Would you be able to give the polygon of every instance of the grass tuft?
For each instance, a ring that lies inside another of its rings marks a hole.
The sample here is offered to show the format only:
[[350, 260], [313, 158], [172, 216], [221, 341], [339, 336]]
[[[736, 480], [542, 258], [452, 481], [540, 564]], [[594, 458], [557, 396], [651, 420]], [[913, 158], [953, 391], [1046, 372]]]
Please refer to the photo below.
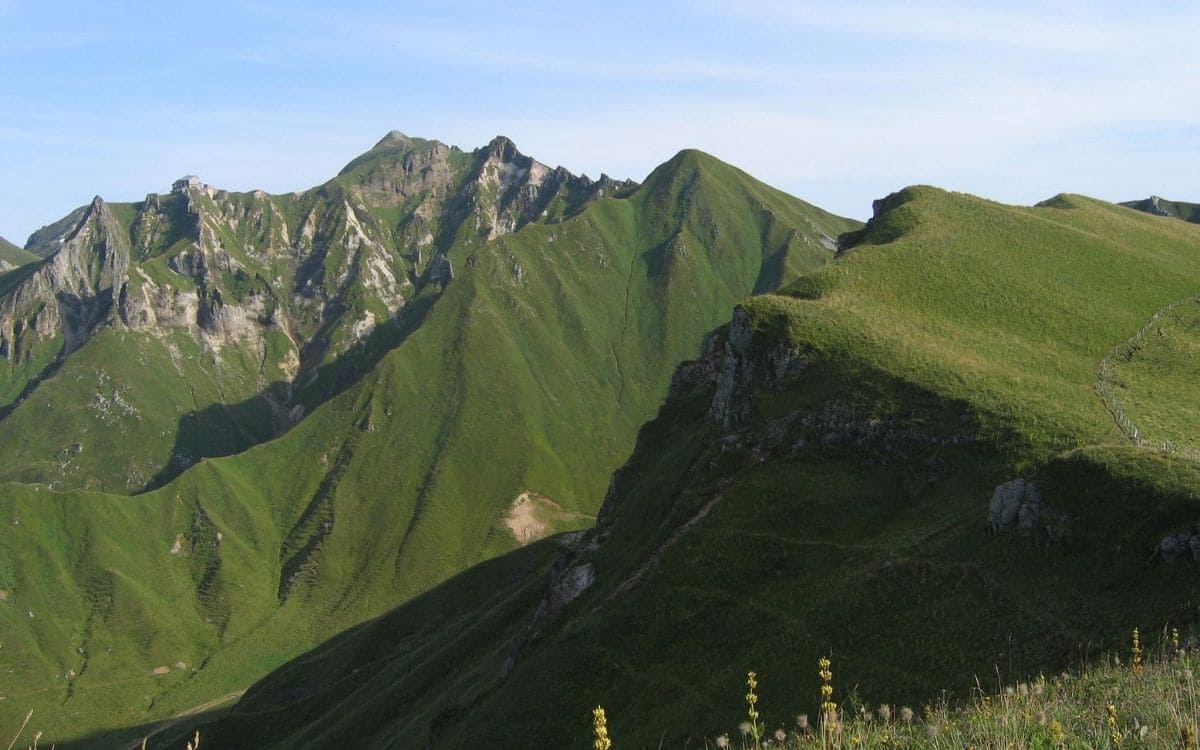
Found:
[[[742, 732], [742, 748], [772, 748], [799, 750], [960, 750], [964, 748], [992, 748], [1008, 750], [1065, 750], [1069, 748], [1196, 748], [1200, 724], [1200, 698], [1194, 672], [1200, 665], [1200, 656], [1179, 648], [1177, 630], [1163, 633], [1163, 644], [1157, 656], [1142, 663], [1141, 670], [1129, 669], [1113, 656], [1082, 670], [1001, 687], [988, 693], [980, 685], [965, 706], [946, 700], [930, 703], [919, 712], [884, 704], [873, 710], [857, 695], [824, 716], [821, 731], [814, 732], [803, 714], [790, 729], [781, 728], [761, 741], [754, 735]], [[705, 747], [731, 748], [728, 733], [705, 742]], [[827, 701], [828, 667], [821, 668], [822, 703]]]

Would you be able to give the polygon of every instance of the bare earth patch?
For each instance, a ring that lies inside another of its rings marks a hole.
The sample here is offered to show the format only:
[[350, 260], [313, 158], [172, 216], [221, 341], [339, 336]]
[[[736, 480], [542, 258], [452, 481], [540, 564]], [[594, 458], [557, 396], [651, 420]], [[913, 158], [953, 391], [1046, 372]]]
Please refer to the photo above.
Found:
[[567, 525], [578, 527], [580, 522], [593, 518], [584, 514], [568, 511], [550, 498], [528, 489], [517, 496], [505, 515], [503, 522], [519, 545], [523, 546], [546, 537]]

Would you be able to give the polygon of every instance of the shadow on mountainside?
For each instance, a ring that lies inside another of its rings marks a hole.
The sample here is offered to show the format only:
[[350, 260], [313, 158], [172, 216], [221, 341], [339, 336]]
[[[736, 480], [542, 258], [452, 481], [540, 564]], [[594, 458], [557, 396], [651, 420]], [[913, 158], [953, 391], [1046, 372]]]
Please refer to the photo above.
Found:
[[[386, 354], [400, 345], [423, 324], [442, 292], [437, 291], [420, 294], [405, 306], [397, 316], [376, 327], [368, 337], [357, 343], [333, 361], [301, 373], [297, 383], [273, 382], [252, 398], [233, 404], [215, 404], [186, 413], [180, 418], [170, 461], [147, 483], [134, 494], [144, 493], [165, 485], [202, 459], [232, 455], [281, 436], [315, 408], [343, 392], [374, 367]], [[287, 412], [299, 406], [303, 410], [294, 418]]]
[[[407, 724], [425, 736], [491, 691], [502, 681], [500, 666], [506, 652], [496, 650], [496, 643], [506, 643], [524, 628], [545, 591], [553, 564], [562, 551], [562, 535], [539, 541], [474, 566], [388, 612], [347, 629], [257, 679], [235, 702], [225, 703], [231, 696], [211, 701], [172, 718], [98, 732], [56, 744], [62, 750], [94, 749], [137, 750], [145, 737], [151, 750], [181, 750], [198, 729], [203, 747], [233, 750], [264, 747], [292, 736], [316, 745], [371, 746], [320, 735], [328, 728], [320, 719], [330, 707], [354, 700], [364, 680], [399, 671], [404, 677], [377, 686], [389, 706], [389, 717]], [[451, 677], [467, 664], [469, 690]], [[369, 737], [384, 716], [360, 726]], [[296, 721], [297, 712], [317, 720], [309, 728]], [[418, 702], [409, 691], [411, 683], [420, 684]], [[463, 609], [477, 614], [463, 621]]]
[[[1192, 562], [1150, 563], [1146, 557], [1162, 534], [1194, 522], [1200, 502], [1200, 470], [1192, 462], [1126, 446], [1081, 448], [1056, 455], [1036, 455], [1005, 417], [855, 361], [813, 359], [796, 370], [776, 369], [779, 338], [757, 331], [741, 361], [755, 374], [728, 397], [733, 423], [720, 425], [711, 413], [725, 349], [719, 332], [704, 358], [680, 366], [669, 399], [639, 432], [633, 455], [615, 475], [594, 536], [568, 552], [559, 535], [480, 563], [377, 618], [345, 630], [259, 679], [232, 708], [179, 722], [179, 740], [151, 740], [151, 748], [177, 747], [199, 725], [203, 747], [260, 748], [287, 742], [306, 747], [582, 747], [589, 709], [599, 703], [610, 709], [629, 746], [682, 746], [690, 735], [735, 725], [742, 714], [723, 689], [663, 692], [663, 685], [737, 685], [747, 669], [765, 665], [777, 710], [804, 710], [814, 691], [810, 669], [820, 655], [834, 652], [844, 680], [875, 700], [924, 700], [972, 696], [981, 674], [1023, 681], [1123, 647], [1130, 622], [1151, 632], [1168, 623], [1188, 628], [1197, 621]], [[989, 529], [990, 496], [1017, 476], [1039, 487], [1040, 518], [1033, 528]], [[60, 747], [122, 747], [162, 722], [102, 733]], [[584, 566], [591, 571], [589, 585], [541, 621], [538, 614]]]
[[[183, 750], [194, 735], [197, 726], [218, 720], [232, 709], [231, 704], [220, 708], [185, 713], [173, 718], [90, 734], [79, 738], [58, 742], [53, 745], [61, 750], [93, 750], [100, 748], [111, 750], [139, 750], [145, 738], [147, 750]], [[201, 748], [207, 744], [202, 736]]]

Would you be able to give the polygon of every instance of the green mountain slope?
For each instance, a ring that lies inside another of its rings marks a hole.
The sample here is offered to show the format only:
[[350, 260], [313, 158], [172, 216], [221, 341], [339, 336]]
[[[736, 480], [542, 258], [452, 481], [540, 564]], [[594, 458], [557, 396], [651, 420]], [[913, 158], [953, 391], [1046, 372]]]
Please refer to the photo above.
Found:
[[0, 236], [0, 272], [8, 271], [13, 269], [38, 260], [37, 256], [27, 252]]
[[[1111, 410], [1113, 393], [1099, 386], [1102, 359], [1146, 327], [1158, 312], [1200, 291], [1200, 227], [1142, 216], [1093, 199], [1066, 195], [1026, 209], [918, 186], [878, 202], [876, 216], [836, 260], [778, 293], [744, 301], [701, 359], [678, 368], [669, 401], [640, 433], [632, 458], [618, 471], [595, 528], [578, 537], [559, 537], [565, 551], [530, 546], [453, 579], [426, 595], [295, 660], [252, 688], [228, 714], [200, 731], [220, 747], [399, 747], [587, 747], [591, 707], [605, 706], [611, 734], [628, 747], [683, 745], [737, 726], [746, 669], [757, 670], [768, 729], [818, 711], [814, 664], [832, 652], [841, 701], [852, 688], [863, 701], [921, 704], [947, 691], [965, 697], [975, 682], [1050, 673], [1115, 642], [1133, 625], [1154, 633], [1169, 622], [1191, 631], [1197, 624], [1196, 565], [1189, 550], [1200, 505], [1200, 465], [1187, 454], [1134, 446]], [[1144, 375], [1116, 385], [1118, 398], [1169, 422], [1171, 390], [1144, 389]], [[1146, 369], [1177, 385], [1180, 337], [1145, 336]]]
[[1200, 204], [1165, 200], [1157, 196], [1151, 196], [1150, 198], [1136, 201], [1122, 202], [1121, 205], [1157, 215], [1175, 218], [1194, 223], [1200, 223]]
[[[448, 251], [491, 239], [536, 222], [556, 222], [597, 198], [632, 187], [606, 178], [596, 181], [551, 169], [522, 154], [504, 137], [472, 152], [392, 132], [325, 185], [297, 194], [230, 193], [207, 186], [194, 176], [177, 181], [168, 195], [153, 194], [136, 204], [110, 204], [99, 198], [31, 236], [29, 249], [49, 262], [0, 282], [0, 414], [7, 428], [0, 434], [0, 479], [133, 493], [162, 484], [201, 458], [232, 454], [279, 433], [343, 387], [396, 343], [399, 330], [421, 315], [449, 276]], [[53, 414], [53, 429], [44, 429], [46, 414]]]
[[[638, 427], [659, 405], [674, 369], [737, 301], [828, 261], [834, 235], [858, 226], [785, 195], [706, 155], [685, 151], [650, 175], [640, 188], [602, 180], [583, 201], [576, 188], [559, 190], [541, 212], [563, 220], [550, 224], [513, 218], [515, 230], [495, 233], [490, 206], [503, 206], [515, 177], [466, 181], [471, 200], [471, 213], [441, 213], [456, 228], [434, 227], [415, 209], [401, 225], [445, 248], [424, 269], [401, 310], [362, 354], [353, 348], [317, 366], [311, 384], [295, 379], [294, 390], [332, 394], [280, 436], [225, 458], [201, 459], [164, 486], [131, 498], [10, 483], [0, 495], [0, 518], [13, 523], [0, 542], [0, 619], [13, 672], [0, 675], [0, 724], [33, 705], [48, 734], [60, 738], [174, 714], [244, 687], [273, 667], [339, 632], [422, 593], [454, 573], [558, 529], [589, 526], [614, 468], [625, 459]], [[96, 330], [10, 415], [53, 413], [61, 402], [30, 409], [46, 393], [101, 394], [112, 404], [135, 375], [110, 364], [105, 381], [86, 375], [90, 360], [149, 343], [113, 324]], [[231, 348], [189, 350], [178, 343], [179, 360], [195, 358], [217, 374], [185, 369], [180, 379], [208, 398], [220, 398], [228, 380], [216, 376], [235, 362]], [[364, 193], [393, 195], [367, 160], [347, 167]], [[81, 462], [91, 447], [67, 456]], [[488, 152], [510, 148], [497, 140]]]

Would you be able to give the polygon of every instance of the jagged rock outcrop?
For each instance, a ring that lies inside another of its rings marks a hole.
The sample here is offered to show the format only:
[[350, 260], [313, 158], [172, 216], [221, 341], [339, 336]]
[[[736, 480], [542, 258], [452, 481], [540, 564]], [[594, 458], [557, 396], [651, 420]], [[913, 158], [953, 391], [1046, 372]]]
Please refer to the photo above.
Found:
[[605, 178], [597, 182], [539, 162], [520, 153], [510, 139], [498, 137], [473, 153], [393, 131], [346, 167], [334, 181], [302, 193], [274, 197], [261, 191], [233, 193], [212, 187], [193, 174], [176, 181], [167, 195], [149, 194], [143, 202], [122, 206], [121, 220], [101, 198], [31, 235], [26, 249], [52, 261], [0, 300], [0, 356], [11, 360], [28, 352], [35, 338], [46, 341], [62, 334], [61, 354], [71, 353], [100, 325], [161, 335], [166, 330], [184, 330], [216, 353], [229, 342], [244, 344], [260, 357], [266, 352], [265, 331], [273, 328], [284, 335], [309, 368], [343, 352], [370, 334], [387, 317], [396, 316], [424, 283], [446, 285], [454, 279], [453, 263], [444, 250], [459, 241], [485, 241], [535, 221], [557, 221], [599, 196], [634, 185]]
[[1036, 482], [1022, 478], [1017, 478], [997, 486], [989, 503], [988, 516], [988, 523], [990, 530], [997, 531], [1016, 527], [1025, 530], [1033, 529], [1037, 526], [1045, 510], [1040, 490]]
[[444, 286], [452, 281], [454, 277], [453, 267], [450, 260], [443, 254], [438, 254], [431, 263], [427, 275], [429, 283], [436, 283]]
[[69, 353], [79, 347], [93, 328], [103, 323], [114, 323], [114, 303], [125, 283], [130, 265], [130, 248], [128, 238], [106, 203], [97, 196], [81, 214], [75, 228], [55, 240], [59, 245], [48, 263], [41, 265], [31, 276], [0, 300], [0, 356], [17, 361], [27, 354], [33, 345], [29, 333], [43, 339], [62, 334], [62, 352]]
[[750, 359], [750, 342], [749, 317], [741, 307], [735, 309], [726, 339], [722, 363], [716, 375], [716, 388], [708, 415], [715, 421], [725, 427], [731, 427], [738, 417], [734, 402], [734, 393], [739, 384], [748, 383], [752, 375], [752, 363]]
[[1151, 556], [1151, 560], [1165, 563], [1169, 563], [1179, 559], [1187, 559], [1200, 562], [1200, 535], [1194, 530], [1188, 530], [1165, 536], [1155, 548]]
[[[197, 377], [212, 385], [198, 404], [191, 388], [178, 389], [178, 414], [162, 416], [171, 423], [214, 402], [237, 404], [263, 398], [283, 429], [352, 379], [364, 364], [362, 356], [380, 356], [406, 308], [428, 286], [431, 301], [454, 280], [456, 265], [470, 248], [533, 222], [558, 222], [597, 198], [633, 183], [599, 182], [549, 167], [521, 153], [503, 136], [472, 152], [393, 132], [323, 185], [299, 193], [231, 192], [211, 186], [192, 174], [175, 181], [167, 194], [150, 193], [141, 202], [110, 205], [100, 198], [31, 235], [26, 249], [45, 260], [33, 272], [13, 279], [0, 296], [0, 358], [9, 364], [0, 388], [15, 396], [0, 406], [0, 418], [18, 408], [71, 354], [104, 329], [139, 342], [140, 352], [186, 384]], [[263, 418], [254, 406], [235, 413], [214, 407], [207, 416], [227, 426], [232, 451], [245, 448], [240, 433], [261, 440]], [[179, 450], [173, 465], [184, 466], [195, 459], [195, 451]], [[156, 469], [149, 460], [127, 476], [146, 477]], [[40, 477], [51, 482], [67, 476], [61, 460], [53, 478]], [[160, 425], [153, 437], [159, 442], [173, 433]], [[196, 442], [209, 441], [195, 425]], [[136, 386], [125, 395], [136, 403]]]
[[683, 379], [695, 378], [697, 373], [713, 373], [716, 387], [708, 413], [712, 420], [726, 428], [733, 428], [744, 415], [746, 405], [743, 398], [750, 384], [778, 387], [788, 378], [803, 370], [806, 364], [802, 351], [785, 339], [780, 339], [760, 348], [755, 348], [748, 314], [739, 306], [734, 311], [725, 339], [723, 350], [715, 358], [712, 353], [706, 355], [707, 364], [685, 363]]
[[41, 258], [47, 258], [62, 247], [78, 226], [83, 217], [91, 206], [81, 206], [57, 221], [34, 232], [28, 239], [24, 249]]
[[1200, 223], [1200, 204], [1187, 202], [1173, 201], [1153, 195], [1146, 199], [1124, 202], [1119, 205], [1160, 216], [1179, 219], [1193, 223]]

